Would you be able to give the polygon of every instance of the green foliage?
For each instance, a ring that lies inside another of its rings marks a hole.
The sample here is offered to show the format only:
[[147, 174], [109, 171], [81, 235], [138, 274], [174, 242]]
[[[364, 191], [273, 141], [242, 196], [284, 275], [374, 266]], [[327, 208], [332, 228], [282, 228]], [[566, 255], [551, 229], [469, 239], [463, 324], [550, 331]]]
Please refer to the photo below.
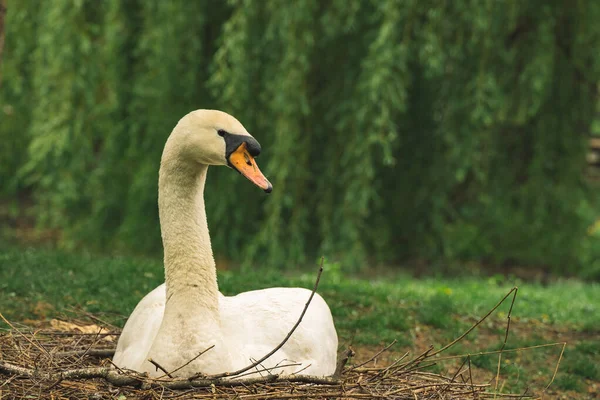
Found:
[[[93, 313], [106, 313], [114, 315], [128, 315], [143, 296], [164, 281], [162, 261], [156, 259], [125, 257], [105, 257], [89, 254], [36, 249], [26, 249], [4, 245], [0, 241], [0, 310], [8, 319], [20, 320], [34, 316], [32, 312], [38, 302], [49, 303], [57, 313], [76, 304]], [[449, 318], [460, 319], [468, 315], [468, 321], [460, 321], [460, 329], [465, 330], [474, 322], [472, 317], [485, 315], [511, 288], [511, 283], [492, 286], [484, 281], [472, 278], [450, 279], [416, 279], [402, 276], [378, 280], [359, 280], [345, 276], [333, 280], [326, 268], [318, 292], [327, 300], [344, 340], [349, 340], [358, 333], [359, 343], [377, 343], [406, 336], [404, 332], [419, 324], [428, 324], [430, 320]], [[592, 338], [596, 339], [600, 323], [600, 315], [597, 311], [600, 303], [600, 284], [568, 280], [545, 287], [537, 284], [522, 284], [513, 310], [512, 324], [517, 327], [530, 323], [533, 327], [553, 324], [570, 327], [572, 331], [581, 326], [593, 327], [586, 332]], [[219, 288], [226, 295], [233, 295], [241, 292], [277, 286], [313, 287], [316, 270], [284, 274], [280, 270], [259, 268], [236, 271], [219, 271]], [[497, 350], [503, 341], [508, 301], [496, 311], [504, 314], [491, 321], [499, 328], [497, 342], [488, 349]], [[577, 345], [576, 352], [591, 357], [597, 356], [600, 351], [596, 340]], [[515, 341], [509, 337], [508, 348], [540, 344], [539, 331], [534, 329], [531, 340]], [[451, 306], [441, 306], [441, 299], [446, 299]], [[441, 326], [442, 331], [447, 331], [449, 326]], [[123, 325], [124, 321], [118, 320], [113, 322]]]
[[454, 323], [453, 318], [453, 312], [456, 311], [454, 306], [452, 297], [447, 293], [443, 291], [439, 291], [429, 298], [419, 309], [419, 316], [421, 321], [425, 324], [438, 328], [450, 329]]
[[559, 374], [556, 379], [554, 383], [557, 388], [564, 390], [568, 390], [575, 391], [579, 392], [585, 390], [584, 385], [582, 382], [581, 377], [571, 374]]
[[[575, 375], [583, 379], [600, 380], [600, 368], [598, 365], [598, 357], [588, 355], [576, 348], [574, 351], [565, 352], [564, 359], [562, 365], [562, 370], [569, 374]], [[582, 345], [576, 347], [585, 346], [590, 346], [592, 342], [583, 342]]]
[[347, 269], [369, 262], [393, 263], [412, 258], [544, 264], [572, 274], [582, 268], [587, 277], [599, 277], [600, 239], [587, 235], [586, 229], [596, 218], [595, 194], [582, 180], [586, 140], [597, 110], [596, 89], [600, 74], [600, 3], [590, 0], [569, 3], [537, 1], [503, 3], [492, 0], [457, 0], [452, 2], [333, 0], [195, 2], [60, 0], [40, 3], [27, 0], [10, 3], [3, 70], [4, 84], [0, 97], [1, 195], [9, 199], [20, 193], [34, 193], [38, 224], [62, 230], [61, 246], [82, 245], [144, 253], [159, 252], [160, 239], [156, 206], [158, 161], [167, 135], [180, 117], [195, 108], [220, 108], [237, 116], [265, 147], [260, 162], [275, 187], [268, 199], [226, 169], [211, 168], [206, 198], [214, 251], [235, 260], [281, 266], [305, 263], [324, 253]]
[[[497, 369], [498, 355], [492, 355], [476, 355], [471, 358], [471, 363], [476, 367], [485, 369], [489, 371], [496, 371]], [[496, 351], [497, 348], [487, 350], [490, 351]]]
[[577, 346], [576, 349], [579, 352], [590, 355], [600, 355], [600, 342], [595, 341], [597, 342], [589, 342], [583, 343]]

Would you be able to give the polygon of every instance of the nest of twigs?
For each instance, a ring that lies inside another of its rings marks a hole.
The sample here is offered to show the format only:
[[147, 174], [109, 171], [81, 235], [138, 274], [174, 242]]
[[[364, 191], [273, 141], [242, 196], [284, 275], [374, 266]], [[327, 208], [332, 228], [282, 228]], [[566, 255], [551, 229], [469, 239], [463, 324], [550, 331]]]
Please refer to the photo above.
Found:
[[486, 390], [488, 386], [422, 371], [424, 367], [431, 363], [429, 351], [412, 358], [405, 355], [386, 367], [369, 367], [370, 362], [345, 367], [339, 377], [321, 378], [300, 375], [280, 377], [275, 373], [264, 373], [262, 377], [233, 380], [180, 379], [172, 378], [153, 379], [130, 371], [120, 371], [111, 364], [110, 359], [118, 333], [99, 332], [95, 334], [78, 331], [61, 331], [48, 329], [32, 331], [11, 329], [0, 336], [0, 397], [5, 396], [12, 398], [49, 398], [53, 399], [90, 398], [103, 399], [118, 398], [122, 395], [128, 398], [213, 398], [217, 397], [242, 399], [351, 398], [416, 399], [466, 399], [487, 397]]
[[[166, 373], [162, 378], [151, 378], [145, 375], [115, 367], [111, 361], [120, 330], [112, 326], [87, 325], [81, 321], [70, 322], [54, 320], [47, 326], [35, 330], [25, 327], [17, 327], [0, 315], [11, 328], [0, 333], [0, 398], [41, 398], [58, 399], [89, 398], [98, 399], [150, 398], [303, 399], [446, 399], [525, 398], [527, 393], [515, 394], [497, 393], [501, 354], [519, 349], [505, 350], [503, 345], [499, 351], [444, 357], [446, 359], [463, 360], [462, 364], [449, 376], [428, 372], [427, 368], [444, 358], [439, 355], [459, 342], [478, 326], [512, 294], [511, 311], [518, 289], [514, 288], [488, 313], [458, 338], [437, 350], [432, 347], [418, 355], [402, 354], [386, 366], [374, 367], [374, 362], [384, 351], [389, 351], [394, 343], [387, 346], [362, 363], [352, 364], [353, 351], [349, 349], [340, 354], [336, 373], [330, 377], [319, 377], [304, 375], [279, 376], [275, 367], [268, 370], [259, 365], [266, 357], [239, 371], [210, 377], [174, 378], [159, 365], [154, 364]], [[495, 353], [499, 356], [496, 384], [474, 382], [471, 370], [470, 356]], [[303, 312], [296, 324], [278, 348], [284, 344], [302, 320]], [[510, 326], [510, 314], [509, 310], [504, 345]], [[318, 286], [318, 277], [312, 294]], [[310, 305], [310, 298], [304, 310]]]

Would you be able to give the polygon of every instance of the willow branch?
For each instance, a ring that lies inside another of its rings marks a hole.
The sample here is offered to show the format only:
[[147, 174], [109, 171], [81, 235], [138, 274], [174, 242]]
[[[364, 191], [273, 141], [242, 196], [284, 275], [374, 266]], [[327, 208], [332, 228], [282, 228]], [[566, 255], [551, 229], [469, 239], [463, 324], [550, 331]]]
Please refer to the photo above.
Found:
[[[0, 68], [1, 70], [2, 60], [2, 54], [4, 45], [5, 35], [5, 15], [7, 10], [6, 5], [6, 0], [0, 0]], [[0, 76], [0, 88], [2, 82], [1, 77], [1, 73]]]

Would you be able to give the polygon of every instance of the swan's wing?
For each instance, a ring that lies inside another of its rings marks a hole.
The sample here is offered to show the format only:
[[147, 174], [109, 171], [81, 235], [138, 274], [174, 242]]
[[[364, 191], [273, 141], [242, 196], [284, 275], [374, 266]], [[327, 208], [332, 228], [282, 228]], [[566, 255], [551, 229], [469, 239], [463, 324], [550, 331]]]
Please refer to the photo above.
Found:
[[[310, 290], [298, 288], [272, 288], [248, 292], [231, 297], [220, 297], [221, 322], [223, 331], [238, 343], [246, 357], [245, 364], [249, 357], [259, 358], [267, 353], [280, 343], [297, 321], [311, 293]], [[320, 375], [329, 375], [334, 372], [336, 365], [338, 340], [330, 310], [321, 296], [316, 293], [300, 325], [282, 349], [271, 358], [265, 365], [277, 364], [284, 358], [305, 364], [312, 364], [312, 367], [306, 369], [303, 373]]]
[[139, 302], [126, 323], [119, 339], [113, 361], [118, 367], [139, 370], [140, 366], [144, 362], [161, 324], [164, 312], [165, 302], [165, 284], [162, 284], [148, 294]]

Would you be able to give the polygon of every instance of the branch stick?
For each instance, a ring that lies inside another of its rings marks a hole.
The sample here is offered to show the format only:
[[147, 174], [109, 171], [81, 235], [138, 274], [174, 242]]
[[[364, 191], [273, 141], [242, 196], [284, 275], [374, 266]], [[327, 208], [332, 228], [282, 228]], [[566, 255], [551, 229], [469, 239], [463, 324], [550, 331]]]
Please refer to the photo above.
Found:
[[[400, 365], [396, 368], [395, 369], [401, 371], [399, 370], [403, 370], [406, 374], [406, 371], [410, 370], [414, 365], [418, 365], [424, 360], [429, 357], [431, 357], [432, 356], [428, 354], [433, 350], [433, 345], [430, 345], [427, 349], [415, 358], [405, 363]], [[406, 352], [402, 357], [401, 359], [394, 363], [395, 364], [403, 359], [408, 356], [409, 352]]]
[[469, 381], [471, 384], [471, 388], [473, 393], [475, 393], [475, 389], [473, 385], [472, 368], [471, 361], [471, 357], [469, 356], [467, 356], [468, 363]]
[[[510, 328], [511, 316], [512, 311], [516, 298], [518, 291], [518, 287], [514, 286], [514, 293], [507, 317], [507, 327], [506, 325], [504, 340], [500, 349], [498, 350], [502, 350], [505, 348], [508, 338]], [[497, 370], [495, 378], [495, 382], [494, 393], [497, 394], [498, 392], [498, 388], [500, 376], [501, 363], [502, 359], [502, 351], [498, 355]], [[497, 398], [494, 396], [494, 400]]]
[[[261, 372], [267, 372], [268, 375], [275, 375], [271, 373], [273, 370], [278, 369], [289, 367], [299, 366], [303, 364], [299, 363], [291, 363], [289, 364], [278, 365], [268, 368], [263, 368], [265, 369], [258, 371]], [[250, 375], [257, 373], [253, 371], [252, 372], [248, 372], [238, 375], [237, 378], [238, 378]]]
[[[57, 331], [50, 329], [46, 329], [34, 330], [28, 329], [26, 330], [24, 329], [20, 331], [23, 334], [35, 334], [53, 336], [99, 336], [97, 337], [106, 336], [119, 336], [121, 332], [113, 332], [95, 333], [91, 333], [71, 331]], [[10, 332], [10, 330], [6, 329], [0, 328], [0, 332]], [[13, 327], [14, 330], [18, 330], [17, 329]]]
[[379, 351], [375, 354], [369, 359], [368, 360], [349, 369], [349, 371], [351, 371], [361, 367], [371, 362], [384, 352], [391, 348], [397, 341], [395, 338], [391, 343]]
[[388, 372], [389, 371], [397, 365], [408, 356], [409, 352], [407, 352], [399, 358], [397, 359], [391, 364], [387, 367], [381, 370], [368, 380], [369, 381], [373, 381], [380, 377], [385, 377]]
[[478, 326], [484, 321], [504, 302], [512, 293], [517, 291], [518, 289], [517, 287], [513, 287], [489, 312], [472, 326], [460, 336], [454, 340], [450, 343], [438, 350], [430, 354], [430, 356], [434, 356], [446, 350], [454, 345], [465, 337]]
[[543, 396], [547, 390], [554, 381], [558, 371], [559, 366], [563, 357], [563, 356], [567, 343], [565, 342], [562, 343], [562, 348], [557, 362], [555, 368], [553, 375], [550, 381], [546, 387], [544, 388], [543, 392]]
[[[48, 356], [50, 356], [50, 354], [46, 348], [45, 349], [43, 345], [34, 342], [24, 334], [18, 329], [9, 321], [5, 318], [3, 314], [0, 311], [0, 319], [2, 319], [9, 327], [15, 331], [33, 346], [37, 348]], [[36, 332], [34, 332], [32, 337], [35, 337]]]
[[54, 356], [60, 357], [77, 356], [84, 356], [82, 355], [101, 357], [111, 357], [114, 355], [116, 348], [105, 348], [107, 349], [100, 348], [95, 349], [71, 351], [67, 351], [54, 353]]
[[69, 379], [103, 378], [109, 382], [117, 386], [133, 385], [135, 386], [145, 378], [137, 374], [130, 374], [124, 375], [111, 368], [100, 367], [92, 368], [86, 368], [67, 370], [55, 373], [20, 367], [0, 360], [0, 372], [22, 376], [53, 381]]
[[75, 313], [80, 313], [96, 322], [105, 326], [100, 326], [101, 329], [107, 329], [107, 327], [112, 328], [109, 330], [114, 330], [118, 329], [116, 326], [104, 320], [99, 317], [79, 308], [70, 307], [70, 310]]
[[[172, 374], [178, 371], [188, 365], [195, 360], [216, 346], [213, 344], [188, 361], [179, 367], [172, 371], [170, 375], [168, 372], [165, 374], [170, 377], [172, 377], [171, 374]], [[191, 380], [196, 379], [204, 375], [202, 373], [198, 373], [189, 378]], [[164, 377], [164, 375], [159, 378], [159, 379], [163, 377]]]
[[233, 372], [227, 372], [208, 376], [207, 378], [213, 379], [217, 379], [225, 377], [230, 377], [238, 375], [256, 367], [270, 357], [280, 349], [289, 339], [300, 324], [317, 290], [318, 286], [323, 270], [324, 257], [321, 257], [320, 265], [314, 287], [308, 300], [300, 316], [295, 324], [280, 344], [277, 346], [267, 354], [258, 360], [243, 368]]
[[447, 386], [442, 389], [442, 392], [445, 392], [450, 386], [451, 385], [455, 383], [455, 380], [458, 375], [462, 373], [463, 366], [471, 359], [467, 356], [463, 361], [457, 370], [448, 383]]
[[173, 378], [173, 376], [163, 367], [157, 362], [151, 358], [150, 358], [147, 360], [157, 368], [157, 370], [160, 369], [161, 371], [165, 373], [165, 375], [169, 377], [169, 378]]
[[[473, 357], [478, 356], [502, 353], [508, 353], [521, 351], [534, 349], [541, 348], [559, 346], [566, 346], [566, 342], [557, 342], [555, 343], [544, 344], [511, 349], [507, 349], [491, 351], [474, 353], [469, 354], [467, 355]], [[441, 357], [436, 359], [436, 362], [454, 359], [465, 357], [465, 354], [461, 354], [463, 355], [447, 356]]]
[[234, 380], [224, 379], [200, 379], [191, 381], [185, 378], [175, 378], [169, 381], [156, 381], [150, 380], [145, 376], [133, 371], [128, 371], [124, 374], [112, 368], [100, 367], [75, 369], [54, 373], [22, 367], [0, 360], [0, 373], [40, 379], [51, 381], [61, 381], [67, 379], [80, 379], [103, 378], [108, 382], [116, 386], [139, 386], [145, 381], [152, 387], [174, 389], [189, 389], [197, 387], [209, 387], [213, 385], [227, 387], [250, 385], [260, 383], [284, 382], [291, 383], [309, 383], [325, 385], [340, 385], [340, 380], [333, 378], [307, 375], [289, 376], [281, 377], [275, 374], [271, 374], [264, 377]]
[[333, 376], [337, 378], [341, 377], [343, 370], [349, 359], [355, 355], [355, 352], [351, 349], [349, 348], [344, 351], [338, 354], [338, 361]]

